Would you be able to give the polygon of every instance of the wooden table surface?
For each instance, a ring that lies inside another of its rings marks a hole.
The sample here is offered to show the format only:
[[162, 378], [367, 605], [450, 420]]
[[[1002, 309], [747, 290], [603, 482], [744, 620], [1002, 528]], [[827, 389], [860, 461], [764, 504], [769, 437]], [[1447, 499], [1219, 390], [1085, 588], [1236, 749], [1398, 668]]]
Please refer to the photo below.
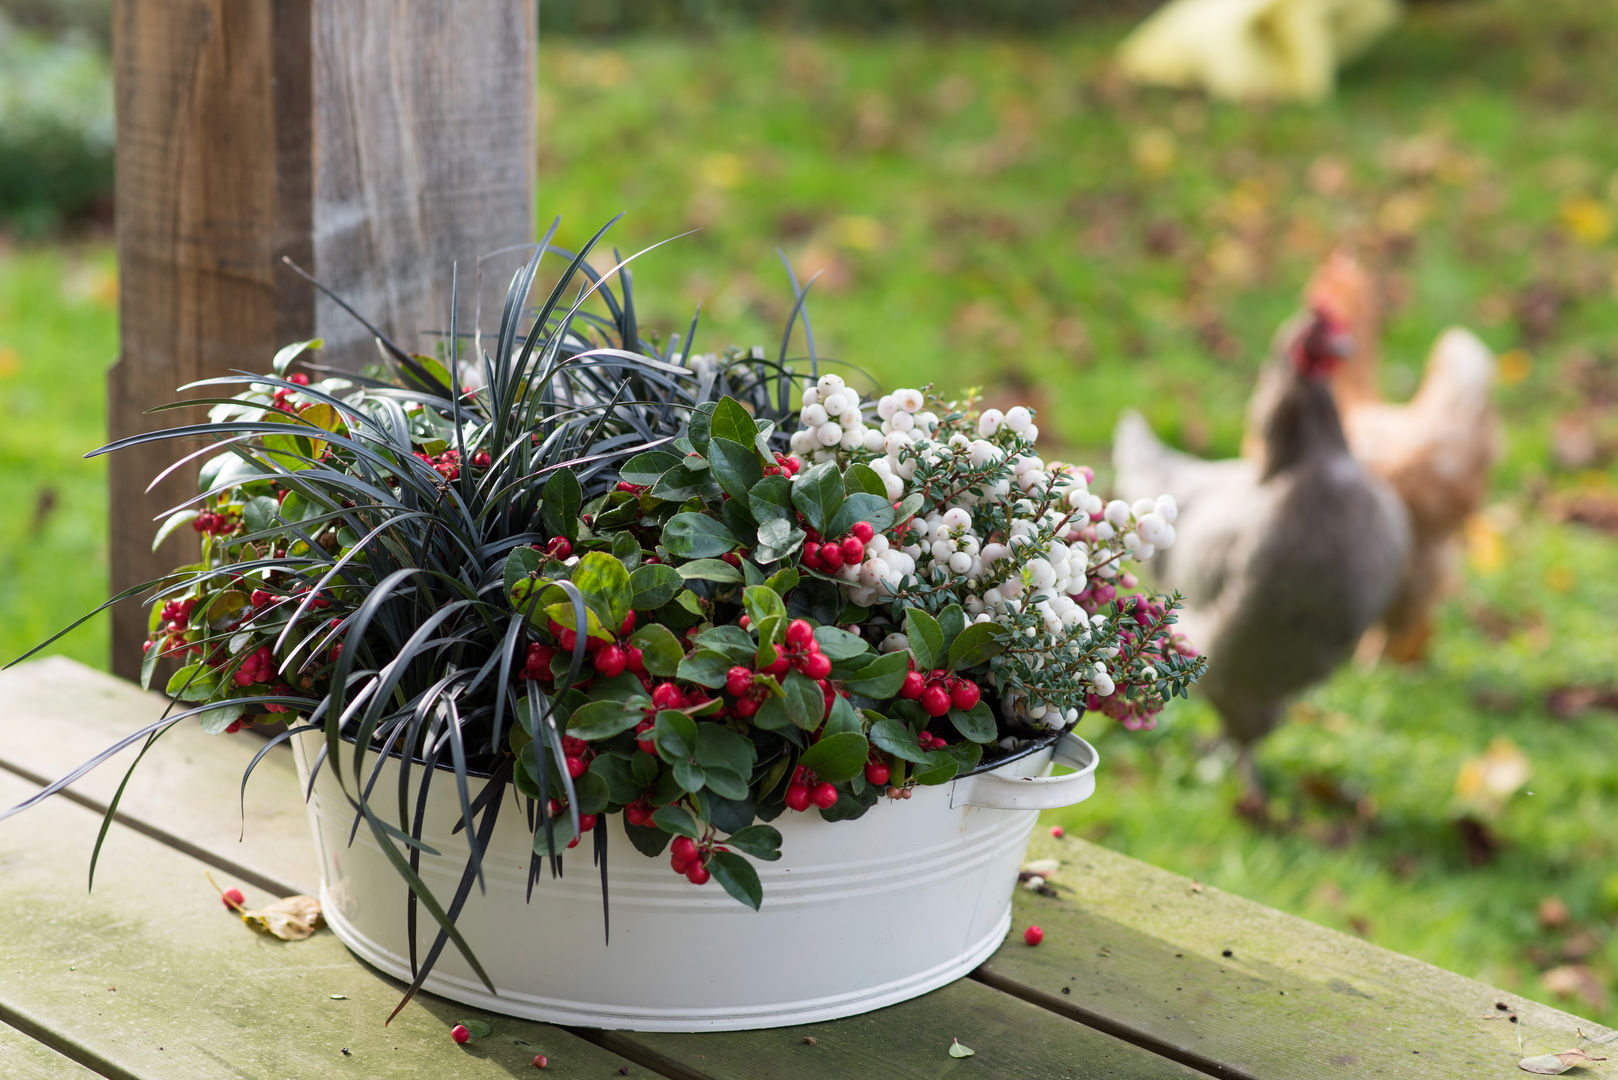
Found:
[[[85, 778], [70, 792], [0, 824], [0, 1076], [185, 1080], [189, 1078], [496, 1077], [540, 1075], [529, 1063], [542, 1052], [557, 1077], [806, 1078], [1239, 1078], [1396, 1077], [1412, 1080], [1525, 1076], [1515, 1064], [1525, 1055], [1585, 1047], [1592, 1055], [1618, 1057], [1618, 1034], [1580, 1019], [1076, 840], [1037, 835], [1031, 854], [1061, 859], [1057, 898], [1018, 892], [1009, 942], [974, 975], [917, 1000], [846, 1020], [771, 1031], [686, 1035], [598, 1032], [503, 1018], [423, 995], [384, 1027], [402, 985], [355, 960], [328, 931], [294, 944], [255, 935], [222, 907], [204, 874], [242, 886], [251, 904], [317, 888], [316, 867], [289, 754], [273, 754], [258, 768], [240, 812], [240, 770], [261, 741], [182, 728], [163, 738], [131, 780], [104, 848], [93, 892], [85, 891], [88, 860], [105, 807], [125, 772], [116, 761]], [[64, 659], [44, 659], [0, 674], [0, 806], [13, 805], [116, 738], [160, 714], [162, 699]], [[487, 1020], [493, 1034], [457, 1047], [448, 1028], [464, 1017]], [[1044, 944], [1029, 948], [1020, 935], [1031, 922], [1045, 929]], [[953, 1038], [976, 1050], [968, 1059], [947, 1055]]]

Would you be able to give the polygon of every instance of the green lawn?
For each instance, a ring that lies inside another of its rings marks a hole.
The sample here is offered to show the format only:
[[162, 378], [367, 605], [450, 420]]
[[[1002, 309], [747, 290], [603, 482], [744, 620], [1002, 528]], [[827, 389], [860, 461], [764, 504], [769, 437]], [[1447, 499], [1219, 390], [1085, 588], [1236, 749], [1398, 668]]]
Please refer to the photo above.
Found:
[[[1229, 812], [1236, 790], [1209, 711], [1194, 701], [1146, 736], [1086, 725], [1105, 757], [1099, 795], [1060, 820], [1127, 853], [1612, 1024], [1618, 1019], [1618, 717], [1613, 711], [1618, 645], [1618, 538], [1564, 518], [1576, 498], [1618, 520], [1618, 242], [1618, 150], [1610, 120], [1618, 92], [1618, 8], [1575, 0], [1420, 4], [1398, 33], [1347, 74], [1338, 98], [1321, 108], [1239, 109], [1121, 86], [1105, 65], [1124, 24], [1100, 23], [1035, 39], [728, 35], [694, 40], [542, 41], [540, 208], [573, 244], [620, 210], [616, 241], [627, 250], [700, 227], [636, 265], [642, 321], [679, 331], [701, 301], [700, 345], [776, 340], [791, 298], [773, 248], [820, 277], [811, 310], [819, 346], [890, 381], [978, 384], [1042, 405], [1041, 428], [1080, 459], [1102, 463], [1112, 422], [1123, 405], [1140, 402], [1161, 430], [1201, 453], [1232, 453], [1261, 350], [1313, 264], [1345, 238], [1390, 278], [1387, 390], [1401, 396], [1417, 383], [1426, 346], [1446, 324], [1467, 323], [1508, 356], [1500, 397], [1510, 445], [1429, 666], [1346, 671], [1306, 699], [1260, 754], [1278, 798], [1275, 823], [1259, 829]], [[5, 396], [2, 648], [13, 654], [99, 597], [105, 568], [102, 471], [76, 458], [100, 439], [101, 380], [116, 343], [102, 287], [106, 253], [33, 250], [0, 254], [0, 393]], [[1470, 782], [1490, 745], [1498, 774], [1520, 755], [1530, 775], [1516, 792], [1491, 796]], [[99, 662], [105, 629], [71, 637], [64, 650]], [[53, 511], [35, 513], [45, 489], [57, 493]]]

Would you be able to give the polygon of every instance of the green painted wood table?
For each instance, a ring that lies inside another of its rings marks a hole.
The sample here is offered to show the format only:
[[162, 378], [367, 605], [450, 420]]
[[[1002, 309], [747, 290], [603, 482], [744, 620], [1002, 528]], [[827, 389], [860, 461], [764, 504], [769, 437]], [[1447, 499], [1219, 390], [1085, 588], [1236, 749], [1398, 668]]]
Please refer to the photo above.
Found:
[[[93, 891], [86, 891], [87, 856], [124, 770], [115, 762], [82, 779], [69, 793], [0, 824], [0, 1077], [104, 1077], [138, 1080], [537, 1076], [533, 1057], [545, 1054], [550, 1076], [741, 1080], [853, 1078], [1304, 1078], [1387, 1076], [1411, 1080], [1523, 1076], [1516, 1064], [1525, 1055], [1583, 1047], [1601, 1057], [1618, 1033], [1073, 839], [1036, 838], [1033, 855], [1061, 860], [1054, 897], [1018, 890], [1012, 938], [972, 976], [917, 1000], [847, 1020], [759, 1032], [662, 1036], [569, 1029], [493, 1016], [423, 995], [384, 1027], [402, 986], [354, 959], [328, 932], [291, 944], [253, 934], [222, 908], [205, 875], [241, 884], [252, 902], [315, 889], [316, 871], [290, 755], [272, 754], [254, 776], [241, 811], [240, 772], [260, 741], [181, 729], [166, 737], [135, 772], [108, 836]], [[69, 661], [45, 658], [0, 674], [0, 805], [11, 805], [159, 712], [161, 699]], [[451, 1024], [467, 1016], [487, 1021], [493, 1034], [459, 1047], [448, 1038]], [[1032, 922], [1046, 929], [1044, 944], [1029, 948], [1020, 934]], [[956, 1038], [976, 1052], [958, 1060], [947, 1053]]]

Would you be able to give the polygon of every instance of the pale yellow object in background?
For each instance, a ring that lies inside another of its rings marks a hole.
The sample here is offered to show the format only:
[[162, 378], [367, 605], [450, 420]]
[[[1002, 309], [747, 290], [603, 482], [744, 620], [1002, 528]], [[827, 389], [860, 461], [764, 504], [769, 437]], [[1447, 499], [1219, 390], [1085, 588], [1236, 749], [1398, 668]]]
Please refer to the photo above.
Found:
[[1396, 23], [1399, 13], [1398, 0], [1173, 0], [1136, 29], [1119, 47], [1123, 73], [1138, 83], [1204, 90], [1212, 96], [1238, 100], [1319, 100], [1332, 92], [1338, 67], [1361, 53]]

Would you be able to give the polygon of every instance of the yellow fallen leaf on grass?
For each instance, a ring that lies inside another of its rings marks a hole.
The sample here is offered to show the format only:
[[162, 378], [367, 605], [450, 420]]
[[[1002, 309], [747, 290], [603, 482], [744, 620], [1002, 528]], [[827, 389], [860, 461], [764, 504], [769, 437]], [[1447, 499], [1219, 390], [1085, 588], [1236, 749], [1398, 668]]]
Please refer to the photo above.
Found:
[[1511, 740], [1502, 736], [1493, 739], [1483, 754], [1465, 761], [1458, 771], [1454, 791], [1462, 801], [1496, 812], [1503, 807], [1506, 801], [1527, 782], [1531, 771], [1530, 759]]

